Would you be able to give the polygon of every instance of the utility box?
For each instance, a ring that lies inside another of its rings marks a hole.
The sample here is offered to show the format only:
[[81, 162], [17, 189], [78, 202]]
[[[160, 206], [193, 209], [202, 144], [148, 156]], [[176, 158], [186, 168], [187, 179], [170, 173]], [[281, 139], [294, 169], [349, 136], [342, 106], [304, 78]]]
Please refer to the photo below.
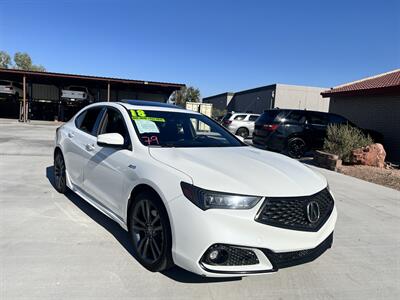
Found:
[[203, 114], [209, 117], [211, 117], [212, 113], [213, 104], [211, 103], [190, 102], [189, 102], [186, 102], [186, 109], [189, 110], [195, 111]]

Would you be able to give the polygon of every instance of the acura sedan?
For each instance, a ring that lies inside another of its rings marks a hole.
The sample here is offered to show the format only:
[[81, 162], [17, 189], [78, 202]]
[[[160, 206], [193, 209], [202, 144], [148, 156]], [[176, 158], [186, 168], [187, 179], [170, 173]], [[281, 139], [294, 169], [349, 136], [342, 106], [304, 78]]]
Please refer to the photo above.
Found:
[[68, 188], [129, 231], [135, 256], [143, 266], [152, 271], [162, 271], [176, 265], [203, 276], [222, 277], [262, 274], [314, 260], [332, 245], [334, 228], [337, 216], [334, 199], [325, 178], [295, 160], [276, 153], [261, 150], [248, 146], [213, 120], [201, 114], [170, 105], [151, 102], [129, 100], [118, 103], [98, 103], [87, 106], [68, 122], [57, 129], [54, 156], [55, 189], [64, 194]]

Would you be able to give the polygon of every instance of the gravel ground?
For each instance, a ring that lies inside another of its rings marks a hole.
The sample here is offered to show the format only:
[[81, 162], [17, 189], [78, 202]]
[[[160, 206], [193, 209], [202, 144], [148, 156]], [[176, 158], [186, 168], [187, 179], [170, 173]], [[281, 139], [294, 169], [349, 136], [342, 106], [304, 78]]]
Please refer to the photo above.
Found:
[[374, 167], [358, 165], [352, 166], [342, 166], [339, 170], [340, 173], [358, 178], [364, 180], [381, 185], [398, 190], [400, 190], [400, 169], [383, 169]]

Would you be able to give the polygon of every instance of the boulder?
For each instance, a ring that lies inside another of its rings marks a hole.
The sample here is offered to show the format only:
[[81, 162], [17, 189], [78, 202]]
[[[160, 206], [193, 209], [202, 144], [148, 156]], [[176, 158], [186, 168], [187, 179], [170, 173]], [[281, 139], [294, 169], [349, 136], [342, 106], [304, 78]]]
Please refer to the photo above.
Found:
[[315, 153], [314, 158], [314, 162], [317, 166], [328, 169], [333, 171], [337, 171], [340, 166], [341, 166], [342, 162], [337, 155], [317, 150]]
[[353, 164], [357, 164], [377, 167], [382, 168], [386, 167], [385, 166], [385, 161], [386, 153], [382, 144], [376, 143], [375, 143], [359, 149], [352, 150], [351, 161]]

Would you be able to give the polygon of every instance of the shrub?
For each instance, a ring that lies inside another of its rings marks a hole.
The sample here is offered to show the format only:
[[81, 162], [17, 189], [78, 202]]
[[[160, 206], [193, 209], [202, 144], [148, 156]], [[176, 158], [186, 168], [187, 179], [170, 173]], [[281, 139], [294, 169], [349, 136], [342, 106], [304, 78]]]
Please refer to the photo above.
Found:
[[342, 125], [337, 125], [329, 125], [327, 129], [327, 135], [324, 141], [323, 149], [327, 152], [338, 155], [343, 161], [349, 163], [351, 158], [351, 151], [358, 148], [364, 147], [373, 143], [372, 139], [369, 135], [365, 135], [361, 130], [355, 127], [346, 124]]

